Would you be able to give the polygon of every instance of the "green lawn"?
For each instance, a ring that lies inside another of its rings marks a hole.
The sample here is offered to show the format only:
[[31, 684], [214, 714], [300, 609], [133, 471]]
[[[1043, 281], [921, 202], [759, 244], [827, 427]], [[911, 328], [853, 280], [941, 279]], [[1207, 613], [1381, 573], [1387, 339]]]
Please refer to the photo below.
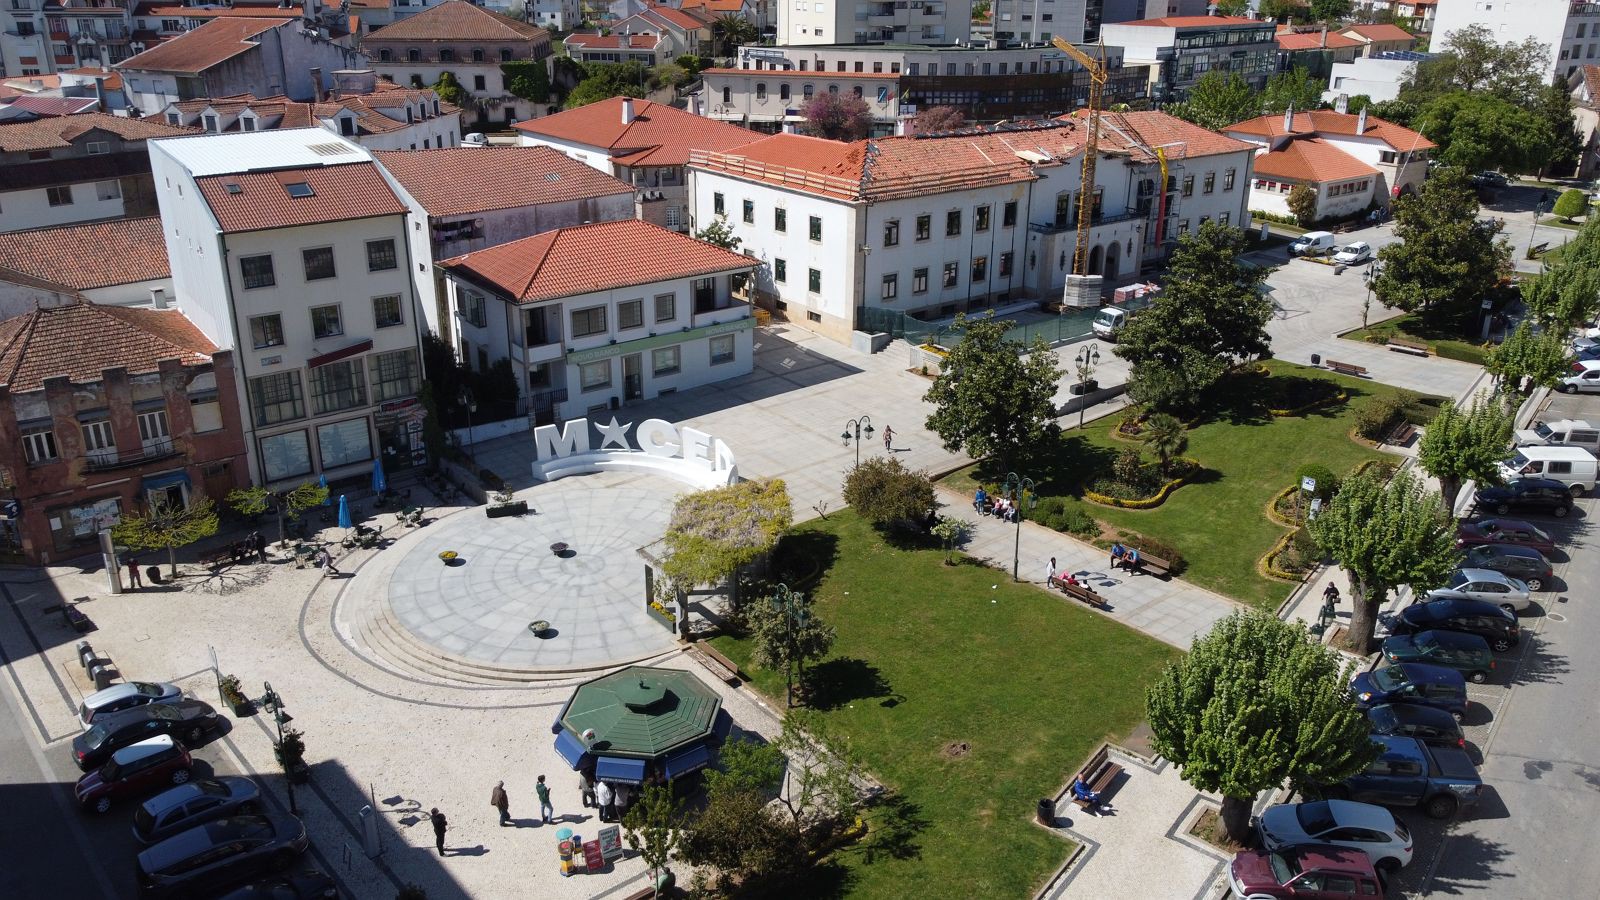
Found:
[[[814, 705], [832, 728], [849, 738], [872, 774], [903, 800], [893, 820], [911, 828], [897, 853], [886, 851], [882, 838], [895, 832], [878, 813], [870, 839], [839, 854], [843, 895], [874, 898], [1013, 897], [1030, 896], [1063, 861], [1072, 847], [1030, 822], [1037, 799], [1054, 794], [1102, 740], [1123, 736], [1143, 718], [1143, 689], [1178, 651], [1104, 618], [970, 561], [946, 568], [940, 550], [899, 548], [886, 542], [866, 523], [847, 510], [798, 526], [793, 538], [823, 567], [820, 583], [809, 589], [817, 613], [838, 631], [833, 657], [816, 666]], [[722, 635], [712, 642], [753, 677], [755, 686], [782, 708], [783, 675], [750, 667], [748, 642]], [[947, 756], [944, 748], [961, 741], [971, 746], [963, 755]]]
[[1339, 336], [1346, 340], [1364, 341], [1366, 336], [1376, 331], [1393, 330], [1394, 336], [1429, 344], [1438, 356], [1482, 365], [1487, 358], [1488, 348], [1464, 338], [1467, 328], [1477, 326], [1476, 313], [1469, 316], [1472, 322], [1448, 321], [1437, 323], [1425, 321], [1417, 314], [1405, 314], [1365, 328], [1344, 333]]
[[[1349, 402], [1289, 417], [1270, 417], [1261, 406], [1264, 385], [1248, 386], [1189, 431], [1187, 453], [1206, 469], [1195, 482], [1178, 488], [1164, 504], [1152, 510], [1113, 509], [1081, 500], [1081, 484], [1096, 472], [1107, 470], [1116, 451], [1134, 444], [1110, 437], [1116, 417], [1067, 432], [1057, 453], [1032, 464], [1025, 473], [1040, 482], [1042, 496], [1059, 496], [1103, 522], [1133, 530], [1175, 546], [1189, 562], [1183, 578], [1261, 609], [1273, 609], [1291, 590], [1289, 583], [1257, 574], [1256, 564], [1285, 530], [1264, 517], [1264, 508], [1273, 495], [1292, 483], [1295, 470], [1307, 462], [1320, 462], [1341, 476], [1363, 460], [1386, 457], [1349, 439], [1355, 407], [1370, 393], [1395, 393], [1395, 388], [1269, 360], [1270, 381], [1280, 386], [1296, 377], [1332, 381], [1350, 393]], [[951, 475], [945, 483], [966, 493], [974, 489], [979, 472], [986, 483], [996, 483], [995, 473], [977, 465]]]

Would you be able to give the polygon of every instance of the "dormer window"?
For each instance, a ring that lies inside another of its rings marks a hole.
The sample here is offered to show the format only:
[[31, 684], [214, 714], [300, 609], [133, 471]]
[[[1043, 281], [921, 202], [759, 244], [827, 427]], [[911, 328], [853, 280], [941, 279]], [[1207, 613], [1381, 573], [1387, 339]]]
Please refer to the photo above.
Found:
[[354, 136], [356, 133], [355, 123], [353, 118], [348, 116], [341, 116], [339, 119], [339, 133], [344, 136]]
[[289, 196], [293, 198], [306, 198], [314, 196], [315, 192], [309, 184], [304, 182], [292, 182], [284, 184], [284, 187]]
[[177, 126], [181, 124], [181, 118], [179, 113], [175, 112], [167, 112], [166, 118], [169, 125]]

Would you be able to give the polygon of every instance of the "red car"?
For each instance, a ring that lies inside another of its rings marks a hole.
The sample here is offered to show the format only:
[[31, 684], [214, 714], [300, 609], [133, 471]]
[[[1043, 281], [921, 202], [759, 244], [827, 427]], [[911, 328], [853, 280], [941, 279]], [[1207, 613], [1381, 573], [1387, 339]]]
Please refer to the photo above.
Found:
[[116, 751], [105, 765], [83, 775], [75, 786], [75, 797], [83, 809], [99, 813], [107, 811], [116, 800], [148, 793], [157, 788], [183, 784], [189, 780], [192, 761], [187, 749], [168, 735], [161, 735], [128, 746]]
[[1499, 543], [1528, 547], [1547, 554], [1555, 550], [1555, 542], [1549, 535], [1527, 522], [1508, 518], [1486, 518], [1458, 524], [1457, 548], [1477, 545]]
[[1237, 896], [1243, 898], [1311, 898], [1315, 900], [1362, 897], [1381, 898], [1384, 892], [1370, 858], [1363, 850], [1332, 845], [1306, 844], [1273, 851], [1259, 850], [1242, 851], [1236, 855], [1229, 869], [1230, 886]]

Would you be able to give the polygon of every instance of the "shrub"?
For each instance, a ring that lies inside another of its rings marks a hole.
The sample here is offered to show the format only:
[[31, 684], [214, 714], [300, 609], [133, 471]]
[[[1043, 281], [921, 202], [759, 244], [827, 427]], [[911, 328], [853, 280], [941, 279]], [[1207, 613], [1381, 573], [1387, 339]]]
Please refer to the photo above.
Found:
[[1057, 531], [1088, 537], [1098, 536], [1099, 524], [1092, 516], [1078, 507], [1070, 506], [1063, 497], [1044, 497], [1029, 513], [1029, 518]]
[[1378, 440], [1400, 415], [1405, 405], [1401, 398], [1393, 394], [1379, 394], [1369, 397], [1356, 408], [1355, 415], [1356, 430], [1359, 435], [1370, 440]]
[[1317, 486], [1312, 496], [1328, 501], [1337, 490], [1338, 481], [1335, 475], [1326, 466], [1319, 463], [1309, 463], [1299, 467], [1295, 473], [1295, 483], [1297, 488], [1304, 478], [1310, 477], [1316, 481]]
[[1139, 451], [1132, 448], [1123, 448], [1118, 453], [1113, 463], [1113, 479], [1129, 485], [1136, 485], [1145, 478], [1146, 465]]
[[924, 472], [909, 470], [895, 457], [873, 457], [850, 470], [845, 479], [843, 494], [845, 501], [867, 520], [879, 525], [924, 517], [935, 505], [934, 492], [931, 480]]
[[1396, 329], [1391, 326], [1381, 326], [1370, 328], [1364, 338], [1364, 342], [1381, 345], [1386, 344], [1396, 335]]

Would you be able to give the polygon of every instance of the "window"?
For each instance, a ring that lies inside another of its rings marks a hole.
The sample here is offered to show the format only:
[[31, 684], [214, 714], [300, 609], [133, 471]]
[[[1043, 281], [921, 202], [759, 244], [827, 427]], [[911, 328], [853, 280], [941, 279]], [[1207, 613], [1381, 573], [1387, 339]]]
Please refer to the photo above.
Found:
[[1004, 204], [1003, 210], [1002, 227], [1012, 227], [1016, 226], [1018, 205], [1017, 201], [1009, 201]]
[[1012, 272], [1013, 256], [1012, 252], [1008, 251], [1000, 254], [998, 268], [998, 276], [1004, 278], [1010, 276]]
[[774, 208], [774, 231], [781, 233], [786, 233], [787, 227], [787, 220], [786, 209], [780, 207]]
[[281, 315], [275, 313], [249, 318], [253, 347], [257, 349], [279, 346], [285, 344], [281, 320]]
[[415, 394], [419, 387], [419, 370], [416, 350], [412, 348], [373, 354], [369, 357], [369, 372], [374, 402], [384, 402], [392, 399], [409, 397]]
[[899, 221], [897, 220], [888, 220], [884, 223], [883, 236], [883, 246], [888, 247], [898, 246], [899, 240]]
[[419, 62], [421, 58], [420, 50], [413, 48], [406, 50], [407, 56], [407, 60], [410, 62]]
[[602, 305], [573, 311], [571, 315], [572, 323], [572, 334], [574, 338], [579, 338], [603, 333], [607, 330], [606, 321], [606, 309]]
[[656, 323], [671, 322], [676, 318], [676, 298], [674, 293], [657, 295], [654, 299], [655, 319]]
[[612, 377], [610, 359], [584, 364], [579, 366], [580, 388], [582, 392], [590, 392], [604, 389], [610, 386]]
[[877, 87], [876, 96], [877, 102], [881, 104], [887, 102], [889, 94], [889, 89], [883, 86]]
[[808, 101], [813, 98], [814, 92], [814, 86], [810, 84], [803, 85], [802, 94], [803, 99]]
[[1212, 194], [1215, 188], [1216, 176], [1214, 172], [1208, 172], [1205, 176], [1203, 188], [1203, 194]]
[[990, 225], [990, 211], [991, 207], [987, 205], [975, 207], [974, 228], [976, 232], [988, 232]]
[[681, 366], [681, 349], [677, 345], [669, 347], [652, 350], [652, 372], [655, 377], [679, 373]]
[[1183, 219], [1178, 222], [1177, 233], [1180, 236], [1187, 234], [1190, 229], [1190, 223], [1188, 219]]
[[822, 241], [822, 221], [820, 217], [812, 216], [809, 219], [809, 239], [813, 241]]
[[734, 335], [729, 334], [715, 336], [709, 339], [710, 361], [711, 366], [734, 362], [736, 353]]
[[259, 441], [264, 475], [268, 482], [309, 474], [312, 470], [307, 431], [301, 430], [283, 434], [265, 437]]
[[396, 247], [393, 239], [384, 239], [376, 241], [368, 241], [366, 245], [369, 271], [372, 272], [395, 269], [397, 265]]
[[218, 119], [216, 115], [212, 114], [207, 114], [203, 116], [203, 125], [205, 131], [213, 133], [217, 132], [218, 128]]
[[356, 133], [355, 122], [352, 117], [342, 116], [338, 118], [340, 133], [343, 136], [355, 136]]
[[357, 358], [330, 363], [310, 369], [310, 383], [313, 411], [318, 415], [366, 405], [365, 381], [361, 365], [361, 359]]
[[808, 270], [808, 291], [812, 293], [820, 293], [822, 289], [821, 282], [821, 271], [813, 268]]
[[240, 122], [243, 132], [252, 132], [256, 131], [256, 121], [254, 117], [241, 117]]
[[731, 87], [725, 85], [722, 89], [722, 103], [727, 104], [731, 103]]
[[1230, 225], [1230, 220], [1231, 214], [1228, 212], [1224, 212], [1219, 215], [1219, 223], [1225, 226]]
[[86, 143], [86, 151], [88, 155], [102, 155], [110, 152], [110, 146], [109, 142], [103, 141], [91, 141]]
[[913, 294], [923, 294], [927, 292], [928, 288], [928, 279], [929, 271], [927, 267], [914, 269], [913, 276]]
[[942, 286], [945, 288], [952, 288], [956, 286], [959, 278], [959, 270], [958, 263], [954, 262], [948, 262], [944, 264], [942, 279]]
[[644, 323], [642, 307], [643, 299], [636, 299], [622, 302], [618, 304], [618, 329], [623, 330], [642, 327]]
[[474, 48], [472, 51], [472, 58], [473, 62], [481, 63], [485, 61], [485, 55], [482, 48]]
[[241, 257], [240, 264], [243, 283], [246, 289], [266, 287], [275, 285], [275, 277], [272, 259], [270, 255]]
[[169, 125], [181, 125], [181, 119], [179, 114], [175, 112], [168, 112], [166, 117]]
[[974, 258], [971, 265], [971, 280], [974, 282], [982, 282], [986, 280], [988, 259], [985, 255]]
[[47, 193], [48, 205], [52, 207], [72, 205], [73, 201], [70, 184], [69, 185], [53, 186], [47, 188]]
[[774, 263], [774, 279], [778, 284], [786, 283], [787, 269], [786, 260], [781, 258], [775, 258]]
[[787, 101], [791, 99], [791, 89], [789, 83], [782, 83], [779, 88], [779, 99], [782, 101]]
[[815, 323], [819, 323], [822, 321], [822, 317], [820, 313], [815, 311], [807, 310], [806, 313], [806, 317], [809, 322]]
[[748, 224], [754, 224], [755, 217], [753, 201], [747, 199], [742, 201], [742, 217], [744, 222]]
[[1182, 197], [1192, 197], [1194, 190], [1194, 175], [1186, 175], [1182, 184]]
[[1236, 169], [1230, 168], [1224, 173], [1223, 190], [1228, 191], [1233, 190], [1236, 177]]
[[931, 215], [924, 215], [917, 216], [915, 239], [918, 241], [928, 240], [931, 233]]
[[342, 322], [339, 304], [332, 304], [324, 306], [312, 307], [310, 311], [315, 338], [326, 338], [343, 334]]
[[501, 62], [509, 62], [513, 60], [512, 52], [510, 49], [503, 48], [499, 52]]
[[1071, 206], [1071, 195], [1068, 191], [1057, 194], [1054, 217], [1054, 228], [1066, 228], [1070, 218]]
[[392, 58], [392, 51], [387, 48], [379, 49], [378, 57], [380, 62], [390, 62]]
[[29, 464], [37, 464], [51, 461], [57, 459], [57, 450], [52, 430], [46, 429], [24, 431], [21, 436], [26, 458]]
[[321, 247], [302, 250], [306, 281], [327, 279], [335, 277], [335, 271], [334, 256], [332, 247]]
[[439, 62], [453, 62], [455, 57], [454, 56], [454, 51], [448, 48], [439, 49], [438, 56]]
[[767, 87], [765, 83], [757, 83], [755, 87], [755, 96], [758, 101], [765, 101], [767, 94]]
[[946, 233], [948, 237], [961, 235], [962, 227], [962, 215], [960, 210], [952, 210], [947, 212]]
[[266, 426], [303, 417], [305, 413], [298, 370], [251, 378], [249, 384], [253, 413], [257, 426]]
[[482, 295], [468, 291], [461, 294], [458, 301], [460, 317], [473, 326], [481, 328], [487, 326], [486, 301]]
[[898, 277], [897, 273], [889, 273], [882, 276], [881, 298], [886, 301], [896, 299], [898, 292]]
[[386, 295], [373, 298], [373, 312], [375, 327], [381, 328], [403, 325], [403, 315], [400, 295]]
[[713, 210], [715, 215], [720, 216], [725, 215], [725, 199], [723, 193], [717, 192], [713, 196]]

